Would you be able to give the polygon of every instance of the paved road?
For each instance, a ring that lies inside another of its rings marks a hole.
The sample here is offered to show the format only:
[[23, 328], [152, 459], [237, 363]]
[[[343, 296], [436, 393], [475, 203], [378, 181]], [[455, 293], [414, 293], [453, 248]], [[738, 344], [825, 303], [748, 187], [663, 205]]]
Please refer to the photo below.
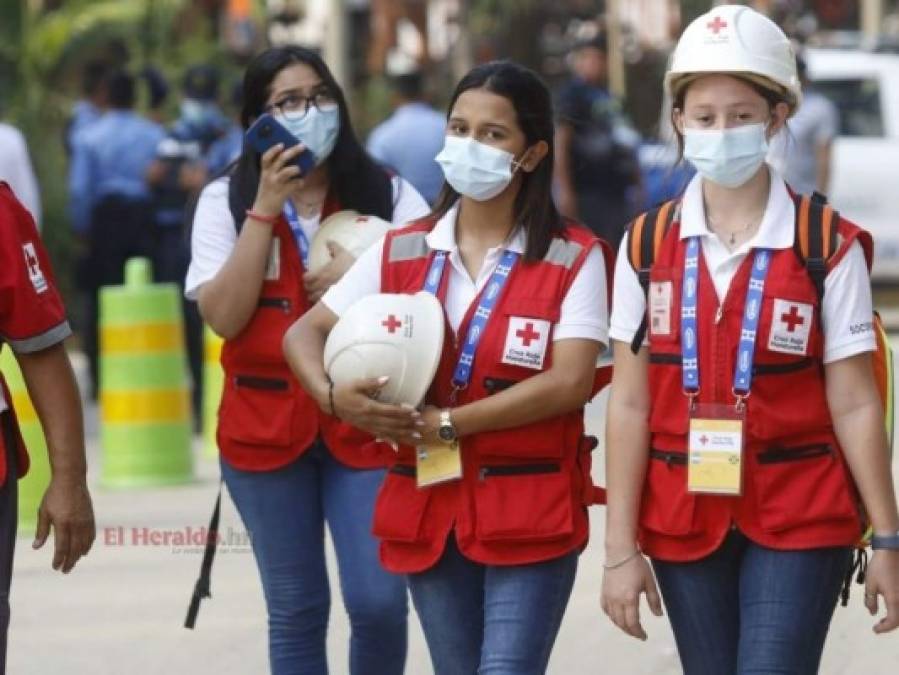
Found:
[[[240, 539], [242, 526], [230, 501], [225, 502], [221, 529], [235, 543], [219, 552], [213, 580], [213, 599], [205, 602], [195, 632], [181, 628], [187, 603], [198, 569], [201, 548], [134, 542], [145, 527], [157, 532], [195, 530], [206, 525], [216, 490], [216, 462], [197, 456], [196, 483], [182, 487], [121, 492], [93, 489], [100, 533], [93, 551], [68, 578], [49, 570], [50, 551], [32, 552], [28, 533], [21, 533], [16, 558], [8, 673], [12, 675], [183, 675], [264, 675], [267, 671], [264, 608], [252, 555]], [[680, 672], [670, 632], [664, 620], [648, 619], [649, 640], [642, 644], [617, 632], [598, 608], [603, 511], [592, 511], [593, 540], [582, 557], [576, 585], [549, 668], [551, 675], [580, 675], [610, 673], [642, 675], [673, 675]], [[877, 639], [870, 631], [872, 621], [862, 607], [860, 587], [854, 589], [850, 607], [837, 610], [821, 672], [830, 675], [885, 675], [899, 673], [899, 633]], [[328, 644], [332, 673], [345, 674], [348, 627], [336, 587]], [[418, 622], [413, 617], [407, 674], [426, 675], [432, 672]], [[590, 427], [598, 432], [602, 403], [589, 409]], [[95, 441], [91, 446], [91, 476], [95, 485], [99, 458]], [[124, 543], [117, 543], [118, 528], [124, 528]], [[332, 578], [336, 578], [331, 555]], [[601, 466], [595, 472], [601, 481]]]

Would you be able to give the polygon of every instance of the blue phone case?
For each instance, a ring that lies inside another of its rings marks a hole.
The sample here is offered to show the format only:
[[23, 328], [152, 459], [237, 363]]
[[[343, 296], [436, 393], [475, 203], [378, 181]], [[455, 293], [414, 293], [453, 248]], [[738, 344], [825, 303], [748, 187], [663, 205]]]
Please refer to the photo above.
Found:
[[[287, 149], [300, 143], [292, 133], [282, 125], [269, 113], [265, 113], [258, 118], [246, 132], [246, 142], [261, 155], [280, 142]], [[315, 154], [307, 148], [293, 161], [301, 169], [301, 175], [305, 175], [315, 167]]]

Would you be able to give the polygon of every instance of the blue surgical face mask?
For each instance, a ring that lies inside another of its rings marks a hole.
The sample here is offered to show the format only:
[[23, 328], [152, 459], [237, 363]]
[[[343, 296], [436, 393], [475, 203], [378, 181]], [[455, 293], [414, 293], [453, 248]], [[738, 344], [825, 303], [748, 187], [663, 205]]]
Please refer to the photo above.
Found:
[[339, 107], [335, 105], [323, 111], [314, 106], [310, 106], [305, 116], [299, 119], [288, 118], [279, 113], [274, 116], [276, 120], [286, 128], [310, 150], [315, 154], [317, 166], [321, 164], [326, 160], [333, 150], [337, 139], [340, 127], [340, 114]]
[[684, 156], [697, 170], [702, 176], [712, 182], [730, 188], [735, 188], [744, 184], [754, 176], [764, 162], [768, 152], [765, 124], [760, 123], [725, 129], [700, 129], [684, 128]]
[[507, 188], [518, 165], [513, 154], [467, 137], [446, 136], [444, 148], [434, 159], [442, 168], [447, 182], [459, 193], [477, 201], [486, 201], [500, 194]]

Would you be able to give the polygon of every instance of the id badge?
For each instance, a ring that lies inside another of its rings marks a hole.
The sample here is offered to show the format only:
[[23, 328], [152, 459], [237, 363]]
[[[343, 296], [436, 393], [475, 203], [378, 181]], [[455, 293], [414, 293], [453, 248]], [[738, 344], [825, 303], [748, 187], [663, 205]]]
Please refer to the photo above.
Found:
[[742, 491], [742, 475], [744, 432], [744, 415], [732, 405], [712, 404], [698, 404], [691, 414], [688, 439], [688, 492], [739, 496]]
[[436, 443], [416, 447], [417, 467], [417, 484], [420, 489], [436, 484], [460, 479], [462, 475], [462, 467], [460, 447], [459, 442], [448, 445], [444, 443]]

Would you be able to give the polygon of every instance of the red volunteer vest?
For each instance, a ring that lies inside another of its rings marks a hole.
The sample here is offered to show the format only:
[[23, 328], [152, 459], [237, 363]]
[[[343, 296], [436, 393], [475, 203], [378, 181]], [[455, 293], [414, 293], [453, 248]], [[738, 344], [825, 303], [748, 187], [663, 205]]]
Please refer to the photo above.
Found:
[[[651, 447], [640, 515], [640, 546], [651, 557], [673, 561], [699, 560], [719, 547], [732, 524], [758, 544], [778, 550], [853, 545], [861, 533], [857, 494], [834, 431], [827, 403], [823, 373], [823, 335], [818, 297], [805, 267], [793, 249], [774, 251], [765, 285], [755, 350], [754, 376], [746, 406], [743, 493], [740, 497], [689, 494], [687, 490], [686, 440], [689, 422], [687, 400], [682, 388], [680, 329], [680, 308], [686, 241], [679, 238], [679, 223], [672, 224], [650, 273], [651, 282], [672, 282], [670, 329], [665, 335], [649, 330], [651, 411], [650, 416]], [[752, 260], [749, 254], [736, 273], [721, 308], [705, 261], [700, 257], [698, 312], [700, 380], [699, 402], [733, 403], [732, 381]], [[871, 236], [845, 220], [838, 225], [841, 242], [829, 265], [832, 270], [857, 238], [870, 256]]]
[[[254, 471], [274, 470], [290, 463], [306, 451], [320, 433], [331, 453], [342, 463], [355, 468], [370, 468], [386, 466], [392, 451], [382, 444], [375, 443], [371, 436], [323, 413], [294, 377], [283, 355], [282, 339], [287, 330], [309, 307], [302, 279], [304, 270], [296, 243], [286, 219], [281, 217], [273, 229], [273, 255], [261, 290], [258, 308], [240, 334], [223, 345], [221, 360], [225, 375], [223, 394], [220, 406], [217, 439], [223, 458], [238, 469]], [[330, 195], [321, 214], [323, 219], [341, 208]]]
[[[557, 557], [586, 544], [589, 526], [585, 507], [593, 498], [589, 472], [589, 452], [583, 441], [583, 410], [578, 411], [513, 429], [483, 433], [462, 439], [463, 479], [419, 490], [416, 485], [414, 449], [401, 446], [395, 466], [389, 471], [376, 502], [373, 531], [381, 540], [380, 557], [387, 570], [402, 573], [418, 572], [433, 566], [441, 556], [452, 529], [463, 555], [479, 563], [501, 565], [532, 563]], [[544, 371], [551, 366], [552, 325], [559, 319], [562, 301], [597, 238], [581, 227], [566, 227], [565, 237], [555, 237], [545, 258], [537, 263], [518, 262], [505, 286], [480, 341], [469, 386], [451, 402], [451, 377], [459, 356], [454, 339], [446, 339], [438, 371], [426, 401], [441, 408], [463, 405], [483, 398]], [[433, 256], [424, 238], [435, 223], [430, 219], [387, 234], [382, 265], [382, 291], [412, 293], [421, 290]], [[503, 362], [510, 343], [536, 357], [532, 367]], [[476, 301], [462, 322], [458, 335], [466, 335]], [[440, 297], [447, 291], [445, 277]]]
[[[14, 402], [4, 376], [0, 372], [0, 389], [8, 407], [4, 414], [9, 416], [8, 422], [12, 428], [12, 438], [17, 446], [13, 448], [8, 447], [6, 430], [0, 429], [0, 486], [3, 486], [7, 478], [14, 480], [24, 477], [27, 473], [30, 466], [30, 460], [24, 440], [22, 436], [14, 407]], [[17, 472], [15, 476], [9, 476], [8, 453], [16, 453]]]

